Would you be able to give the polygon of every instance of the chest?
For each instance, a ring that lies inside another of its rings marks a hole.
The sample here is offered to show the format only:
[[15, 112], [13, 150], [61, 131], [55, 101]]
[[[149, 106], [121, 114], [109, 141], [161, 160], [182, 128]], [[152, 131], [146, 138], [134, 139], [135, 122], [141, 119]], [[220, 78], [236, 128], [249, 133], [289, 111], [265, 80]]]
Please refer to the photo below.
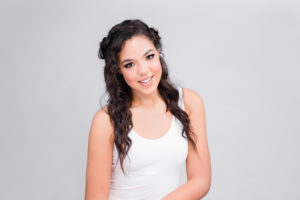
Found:
[[162, 113], [150, 112], [146, 112], [142, 113], [134, 113], [132, 114], [132, 118], [133, 128], [135, 132], [136, 133], [142, 137], [148, 139], [157, 139], [162, 137], [168, 133], [168, 132], [171, 128], [173, 124], [173, 117], [172, 113], [168, 112]]
[[182, 125], [180, 123], [177, 118], [173, 118], [172, 124], [170, 128], [167, 133], [163, 136], [157, 139], [148, 139], [141, 136], [134, 131], [130, 131], [129, 136], [132, 141], [132, 145], [128, 153], [128, 157], [124, 161], [126, 167], [129, 171], [133, 173], [149, 174], [157, 173], [160, 171], [171, 170], [176, 171], [180, 169], [185, 162], [188, 154], [188, 143], [186, 138], [182, 137], [181, 133], [182, 129]]

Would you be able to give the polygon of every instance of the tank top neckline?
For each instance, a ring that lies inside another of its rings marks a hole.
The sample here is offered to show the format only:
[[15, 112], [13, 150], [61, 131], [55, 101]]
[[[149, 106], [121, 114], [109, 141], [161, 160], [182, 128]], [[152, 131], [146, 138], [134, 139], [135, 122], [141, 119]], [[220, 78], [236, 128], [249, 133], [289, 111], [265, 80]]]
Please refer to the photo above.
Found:
[[132, 133], [138, 137], [139, 138], [143, 140], [150, 141], [159, 141], [167, 137], [170, 133], [172, 129], [172, 128], [174, 125], [175, 118], [173, 114], [172, 115], [171, 123], [166, 133], [164, 134], [162, 134], [164, 135], [158, 138], [154, 139], [152, 139], [146, 138], [140, 135], [132, 128]]

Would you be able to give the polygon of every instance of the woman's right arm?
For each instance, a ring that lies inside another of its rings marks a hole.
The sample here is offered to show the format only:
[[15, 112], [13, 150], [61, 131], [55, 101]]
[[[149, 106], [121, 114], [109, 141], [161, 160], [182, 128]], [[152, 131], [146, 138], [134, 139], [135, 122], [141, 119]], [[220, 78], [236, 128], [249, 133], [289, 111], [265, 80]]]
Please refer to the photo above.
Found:
[[106, 107], [99, 110], [94, 116], [91, 126], [89, 135], [88, 150], [88, 154], [86, 172], [86, 181], [85, 196], [85, 200], [108, 200], [109, 196], [111, 171], [113, 151], [113, 140], [114, 142], [113, 133], [113, 127], [108, 114], [104, 110]]

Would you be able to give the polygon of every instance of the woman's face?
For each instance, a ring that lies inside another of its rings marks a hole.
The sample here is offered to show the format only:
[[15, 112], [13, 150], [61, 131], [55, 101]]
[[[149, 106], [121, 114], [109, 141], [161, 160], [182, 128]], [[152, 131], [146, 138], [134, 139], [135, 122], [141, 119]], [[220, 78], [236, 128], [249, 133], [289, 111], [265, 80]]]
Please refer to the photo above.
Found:
[[123, 76], [126, 82], [131, 88], [134, 95], [148, 95], [156, 91], [158, 85], [160, 81], [162, 73], [162, 69], [161, 64], [159, 58], [159, 53], [152, 42], [146, 36], [138, 35], [133, 37], [125, 42], [119, 56], [120, 64], [120, 72]]

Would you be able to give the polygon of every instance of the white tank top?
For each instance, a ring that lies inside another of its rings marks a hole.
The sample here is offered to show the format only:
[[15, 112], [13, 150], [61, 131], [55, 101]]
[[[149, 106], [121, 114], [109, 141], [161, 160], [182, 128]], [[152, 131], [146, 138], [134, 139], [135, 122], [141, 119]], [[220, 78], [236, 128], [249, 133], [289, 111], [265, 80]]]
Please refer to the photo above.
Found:
[[[159, 200], [186, 182], [186, 168], [185, 163], [188, 153], [188, 140], [181, 135], [182, 128], [182, 124], [173, 114], [171, 125], [166, 134], [157, 139], [148, 139], [141, 136], [131, 129], [128, 136], [132, 139], [132, 144], [127, 155], [124, 160], [123, 164], [126, 175], [123, 174], [118, 157], [118, 152], [114, 143], [112, 168], [109, 199], [112, 200]], [[182, 88], [178, 88], [179, 92], [179, 105], [184, 111], [184, 106], [182, 98]]]

